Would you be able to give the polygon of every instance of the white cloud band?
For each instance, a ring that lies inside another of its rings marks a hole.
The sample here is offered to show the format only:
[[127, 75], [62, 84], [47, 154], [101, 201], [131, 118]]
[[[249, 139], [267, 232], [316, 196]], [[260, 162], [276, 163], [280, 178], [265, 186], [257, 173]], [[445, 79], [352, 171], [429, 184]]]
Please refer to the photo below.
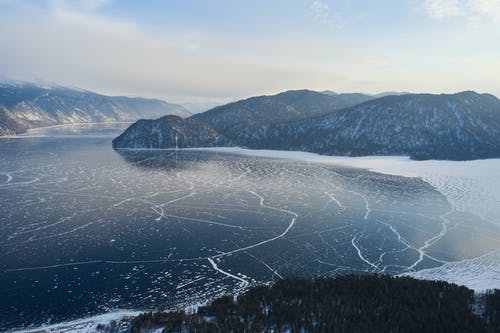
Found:
[[500, 21], [500, 0], [425, 0], [425, 9], [429, 16], [435, 19], [441, 19], [453, 17], [464, 17], [464, 18], [477, 20], [479, 17], [491, 19], [495, 21]]

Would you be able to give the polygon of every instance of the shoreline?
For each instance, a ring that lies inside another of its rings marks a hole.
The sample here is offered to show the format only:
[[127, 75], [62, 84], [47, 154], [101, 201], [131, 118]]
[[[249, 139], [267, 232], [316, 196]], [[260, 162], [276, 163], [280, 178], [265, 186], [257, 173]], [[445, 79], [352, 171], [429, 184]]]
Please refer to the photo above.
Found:
[[67, 127], [79, 126], [96, 125], [102, 125], [125, 124], [133, 124], [135, 121], [107, 121], [105, 122], [89, 122], [69, 123], [53, 125], [37, 127], [29, 128], [25, 133], [12, 135], [0, 135], [0, 139], [5, 139], [28, 138], [37, 138], [50, 137], [50, 135], [30, 135], [29, 132], [34, 131], [48, 129], [62, 128]]
[[100, 324], [104, 325], [108, 325], [113, 321], [122, 321], [128, 318], [133, 318], [146, 311], [144, 310], [131, 310], [120, 309], [97, 315], [82, 318], [53, 324], [42, 325], [34, 327], [16, 328], [8, 330], [5, 333], [34, 333], [57, 332], [76, 332], [80, 333], [89, 332]]
[[[22, 328], [14, 328], [4, 331], [7, 333], [48, 333], [52, 332], [67, 333], [95, 333], [102, 332], [98, 327], [103, 326], [108, 328], [116, 323], [118, 327], [128, 329], [131, 321], [142, 314], [150, 312], [167, 312], [176, 311], [176, 309], [166, 310], [137, 310], [118, 309], [96, 315], [84, 317], [79, 319], [65, 321], [52, 324], [43, 324], [38, 326], [32, 325]], [[464, 286], [473, 291], [476, 296], [479, 296], [490, 290], [498, 289], [498, 286], [491, 286], [488, 288], [476, 289], [469, 286]], [[436, 281], [440, 279], [432, 279], [415, 276], [408, 274], [400, 274], [396, 275], [386, 275], [395, 278], [408, 277], [418, 280]], [[193, 304], [184, 308], [185, 313], [195, 313], [199, 306], [205, 305], [212, 301], [208, 300], [206, 302]], [[454, 281], [442, 280], [448, 283], [452, 283], [460, 285]], [[337, 277], [352, 275], [350, 274], [341, 274]], [[385, 274], [376, 274], [383, 277]], [[500, 252], [496, 251], [498, 257]], [[448, 264], [453, 264], [456, 262], [451, 262]], [[479, 257], [483, 258], [484, 256]]]

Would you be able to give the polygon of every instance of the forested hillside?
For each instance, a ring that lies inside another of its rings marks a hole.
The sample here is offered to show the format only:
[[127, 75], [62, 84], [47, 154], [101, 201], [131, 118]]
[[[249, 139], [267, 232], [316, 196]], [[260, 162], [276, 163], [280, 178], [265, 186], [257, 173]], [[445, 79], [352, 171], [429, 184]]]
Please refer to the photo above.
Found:
[[163, 332], [361, 332], [437, 332], [499, 332], [500, 291], [491, 292], [476, 298], [473, 291], [463, 287], [443, 282], [417, 280], [405, 277], [394, 277], [375, 275], [348, 275], [332, 278], [307, 279], [303, 278], [288, 278], [270, 286], [259, 286], [236, 298], [230, 295], [215, 300], [210, 305], [199, 308], [196, 314], [188, 314], [184, 312], [154, 313], [145, 313], [136, 318], [132, 323], [132, 332], [140, 332], [144, 329], [163, 329]]

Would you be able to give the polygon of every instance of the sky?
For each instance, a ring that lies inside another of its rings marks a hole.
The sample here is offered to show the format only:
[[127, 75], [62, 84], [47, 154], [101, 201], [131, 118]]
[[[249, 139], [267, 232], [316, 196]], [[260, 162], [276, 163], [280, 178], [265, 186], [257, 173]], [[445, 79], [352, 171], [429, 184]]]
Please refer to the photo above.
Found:
[[304, 89], [375, 93], [386, 91], [445, 93], [472, 90], [500, 95], [500, 0], [166, 0], [0, 0], [0, 77], [29, 81], [48, 82], [82, 88], [106, 94], [151, 97], [182, 103], [218, 103], [256, 95], [271, 94], [291, 89]]

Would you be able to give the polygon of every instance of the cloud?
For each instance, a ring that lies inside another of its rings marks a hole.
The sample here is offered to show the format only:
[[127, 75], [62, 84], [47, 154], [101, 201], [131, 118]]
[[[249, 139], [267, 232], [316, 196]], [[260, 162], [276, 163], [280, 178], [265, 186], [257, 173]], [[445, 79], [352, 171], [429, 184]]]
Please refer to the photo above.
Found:
[[490, 18], [500, 23], [500, 0], [469, 0], [466, 5], [470, 10], [478, 15], [482, 15]]
[[455, 17], [462, 17], [467, 21], [467, 25], [470, 26], [477, 27], [479, 22], [483, 19], [489, 19], [495, 22], [500, 22], [500, 0], [425, 0], [425, 10], [430, 17], [434, 19], [443, 19]]
[[111, 4], [113, 0], [51, 0], [50, 6], [53, 8], [76, 8], [84, 10], [95, 10], [101, 7]]
[[457, 0], [425, 0], [425, 8], [427, 12], [432, 18], [439, 19], [450, 17], [463, 16], [465, 12], [461, 3]]
[[[282, 47], [271, 41], [233, 39], [222, 35], [211, 35], [202, 31], [177, 30], [170, 28], [149, 29], [133, 21], [115, 19], [93, 12], [71, 7], [71, 2], [58, 3], [44, 8], [36, 7], [22, 11], [17, 15], [0, 13], [0, 47], [3, 51], [0, 64], [0, 74], [26, 80], [39, 77], [53, 82], [77, 86], [110, 94], [140, 95], [163, 98], [178, 101], [242, 97], [294, 88], [313, 87], [341, 81], [342, 76], [321, 68], [298, 66], [283, 63]], [[280, 61], [251, 57], [252, 52], [262, 49]], [[292, 44], [287, 54], [300, 54], [301, 46]]]
[[323, 1], [319, 0], [314, 0], [316, 1], [312, 1], [309, 5], [309, 12], [311, 16], [315, 19], [319, 21], [324, 21], [329, 19], [330, 17], [330, 8], [328, 4]]
[[341, 27], [341, 21], [340, 17], [337, 13], [333, 13], [329, 4], [322, 0], [310, 0], [308, 2], [307, 9], [308, 15], [318, 22], [325, 25], [337, 28]]
[[[36, 78], [104, 93], [162, 98], [176, 102], [215, 100], [221, 102], [253, 95], [268, 94], [285, 90], [306, 88], [320, 90], [363, 91], [399, 90], [442, 91], [445, 86], [459, 90], [487, 87], [489, 91], [499, 88], [494, 85], [500, 73], [496, 65], [500, 49], [492, 43], [497, 33], [495, 29], [483, 29], [474, 34], [474, 46], [461, 50], [462, 43], [454, 43], [452, 50], [433, 36], [423, 39], [418, 33], [396, 43], [395, 34], [387, 31], [385, 24], [379, 32], [376, 25], [355, 24], [355, 31], [350, 31], [352, 21], [342, 20], [342, 33], [338, 33], [337, 17], [351, 17], [348, 7], [342, 7], [338, 0], [334, 11], [333, 2], [301, 0], [291, 8], [276, 7], [276, 12], [262, 19], [261, 33], [244, 29], [232, 31], [222, 30], [218, 22], [205, 22], [197, 24], [200, 18], [191, 13], [183, 17], [182, 24], [173, 22], [149, 24], [142, 16], [118, 16], [114, 9], [118, 2], [105, 9], [107, 2], [98, 1], [85, 6], [83, 1], [40, 0], [0, 0], [0, 75], [22, 80], [32, 80]], [[477, 7], [471, 8], [468, 0], [461, 0], [459, 8], [470, 13], [457, 17], [472, 26], [482, 24], [495, 6], [495, 2], [471, 2]], [[261, 11], [268, 3], [264, 0], [260, 4], [252, 5], [256, 16], [261, 18]], [[297, 24], [305, 15], [317, 24]], [[428, 45], [437, 45], [435, 54], [428, 54]], [[406, 28], [394, 22], [394, 32]], [[435, 81], [435, 71], [439, 71], [442, 81]]]

